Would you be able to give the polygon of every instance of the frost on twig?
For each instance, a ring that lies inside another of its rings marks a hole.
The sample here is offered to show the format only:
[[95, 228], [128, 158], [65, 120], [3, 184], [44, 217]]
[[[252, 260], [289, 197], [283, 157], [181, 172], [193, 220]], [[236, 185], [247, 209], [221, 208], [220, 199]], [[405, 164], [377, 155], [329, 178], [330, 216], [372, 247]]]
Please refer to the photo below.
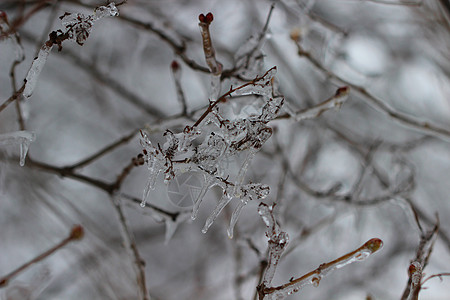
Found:
[[262, 218], [268, 228], [266, 234], [269, 239], [269, 258], [268, 265], [261, 283], [257, 288], [260, 300], [281, 300], [292, 294], [297, 292], [305, 286], [311, 284], [317, 288], [322, 278], [326, 276], [336, 269], [339, 269], [352, 263], [364, 260], [377, 251], [383, 246], [383, 242], [379, 238], [374, 238], [368, 241], [357, 249], [328, 263], [321, 264], [317, 269], [306, 274], [296, 279], [292, 278], [289, 282], [279, 286], [273, 287], [269, 286], [274, 275], [276, 266], [281, 255], [287, 243], [287, 235], [279, 229], [273, 216], [271, 207], [261, 203], [258, 211]]
[[24, 131], [17, 131], [15, 132], [8, 133], [2, 134], [0, 134], [0, 145], [4, 145], [19, 144], [20, 148], [20, 166], [24, 166], [26, 157], [29, 147], [30, 144], [35, 140], [36, 136], [34, 132]]
[[[233, 230], [243, 208], [249, 201], [263, 199], [269, 194], [269, 186], [258, 183], [245, 183], [245, 176], [252, 160], [255, 155], [272, 135], [272, 129], [266, 124], [276, 118], [283, 104], [283, 97], [272, 97], [272, 80], [277, 68], [271, 68], [261, 76], [234, 88], [232, 86], [229, 91], [211, 103], [207, 109], [200, 117], [193, 126], [186, 126], [182, 132], [177, 133], [167, 130], [164, 134], [166, 141], [162, 146], [153, 144], [148, 133], [141, 130], [141, 144], [144, 148], [143, 153], [149, 172], [148, 182], [145, 189], [141, 205], [145, 206], [147, 196], [155, 186], [158, 175], [164, 173], [164, 182], [168, 183], [177, 176], [184, 173], [193, 171], [203, 175], [203, 184], [195, 198], [191, 216], [193, 220], [197, 217], [200, 206], [206, 194], [212, 187], [217, 186], [222, 189], [223, 196], [206, 222], [202, 232], [206, 233], [224, 207], [235, 198], [240, 200], [232, 215], [228, 229], [229, 238], [233, 237]], [[261, 94], [264, 101], [257, 114], [233, 119], [226, 118], [220, 111], [219, 103], [226, 102], [228, 97], [240, 94]], [[228, 161], [238, 156], [243, 156], [244, 160], [238, 172], [228, 169]]]

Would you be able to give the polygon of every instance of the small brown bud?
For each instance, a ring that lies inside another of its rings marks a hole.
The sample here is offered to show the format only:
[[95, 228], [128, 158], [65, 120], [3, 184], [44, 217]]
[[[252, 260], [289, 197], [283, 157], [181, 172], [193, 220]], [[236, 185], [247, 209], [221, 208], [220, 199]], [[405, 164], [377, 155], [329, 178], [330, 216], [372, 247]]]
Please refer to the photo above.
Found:
[[338, 97], [349, 95], [347, 94], [350, 92], [350, 88], [348, 86], [344, 86], [339, 88], [336, 90], [336, 92], [335, 96]]
[[84, 228], [80, 225], [75, 225], [72, 229], [70, 235], [70, 239], [73, 240], [81, 240], [83, 238], [84, 234]]
[[199, 21], [202, 23], [210, 24], [212, 22], [214, 18], [212, 13], [210, 12], [205, 16], [204, 14], [200, 14], [199, 17]]
[[171, 68], [173, 72], [177, 72], [180, 68], [180, 67], [179, 63], [175, 60], [173, 62], [172, 60], [171, 67]]

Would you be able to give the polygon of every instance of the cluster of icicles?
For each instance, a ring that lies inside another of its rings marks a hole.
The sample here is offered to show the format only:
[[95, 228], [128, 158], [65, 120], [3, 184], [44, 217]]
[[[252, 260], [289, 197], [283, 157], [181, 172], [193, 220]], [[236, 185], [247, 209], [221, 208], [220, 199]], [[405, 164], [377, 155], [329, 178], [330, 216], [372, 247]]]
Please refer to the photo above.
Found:
[[[149, 178], [145, 189], [141, 206], [145, 206], [150, 190], [154, 189], [158, 175], [163, 172], [166, 184], [179, 175], [188, 172], [196, 172], [201, 174], [203, 178], [202, 186], [193, 204], [191, 219], [196, 218], [203, 199], [208, 190], [215, 186], [219, 186], [223, 192], [222, 197], [204, 225], [202, 232], [206, 232], [223, 209], [234, 198], [241, 200], [232, 214], [228, 231], [228, 237], [233, 238], [233, 229], [243, 208], [250, 200], [263, 199], [269, 194], [269, 186], [259, 183], [244, 183], [245, 176], [251, 161], [255, 155], [272, 134], [272, 129], [266, 124], [276, 117], [283, 103], [283, 98], [274, 96], [272, 86], [272, 79], [276, 72], [275, 67], [265, 73], [251, 84], [238, 89], [229, 96], [261, 94], [263, 101], [257, 114], [231, 120], [224, 118], [216, 106], [197, 126], [187, 126], [181, 133], [174, 133], [168, 129], [165, 133], [166, 141], [162, 146], [152, 144], [148, 133], [141, 131], [141, 144], [144, 148], [144, 153], [149, 172]], [[230, 174], [228, 163], [232, 157], [240, 156], [243, 152], [244, 159], [237, 174]]]

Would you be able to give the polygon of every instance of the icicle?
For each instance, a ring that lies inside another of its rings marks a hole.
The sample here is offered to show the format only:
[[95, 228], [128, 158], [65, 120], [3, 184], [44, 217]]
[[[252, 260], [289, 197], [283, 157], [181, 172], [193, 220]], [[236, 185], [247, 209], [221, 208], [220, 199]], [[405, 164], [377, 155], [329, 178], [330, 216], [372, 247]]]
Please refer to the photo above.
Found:
[[240, 189], [244, 180], [250, 163], [256, 154], [257, 151], [254, 149], [250, 149], [242, 165], [236, 178], [235, 185], [235, 189], [233, 193], [233, 196], [238, 197], [240, 197]]
[[147, 162], [149, 174], [148, 180], [145, 188], [143, 194], [143, 198], [141, 203], [141, 207], [145, 207], [146, 201], [147, 198], [150, 191], [155, 189], [156, 181], [158, 176], [162, 170], [163, 166], [163, 164], [160, 159], [159, 154], [160, 156], [159, 150], [158, 153], [148, 154], [147, 157], [148, 161]]
[[199, 208], [202, 201], [206, 193], [212, 185], [214, 181], [214, 176], [204, 175], [205, 176], [204, 180], [204, 184], [196, 200], [195, 201], [192, 211], [191, 219], [194, 220], [195, 220], [198, 214]]
[[203, 233], [206, 233], [210, 227], [216, 219], [225, 206], [232, 200], [232, 197], [229, 195], [224, 193], [219, 202], [211, 214], [206, 221], [204, 226], [202, 230]]
[[35, 140], [36, 136], [34, 132], [24, 131], [15, 131], [17, 132], [13, 132], [4, 134], [0, 134], [0, 145], [6, 145], [15, 144], [19, 143], [20, 147], [20, 166], [24, 166], [26, 157], [29, 147], [30, 144]]
[[30, 98], [36, 86], [38, 78], [47, 60], [49, 54], [53, 47], [53, 46], [48, 47], [45, 43], [41, 48], [37, 56], [34, 60], [27, 74], [26, 79], [25, 87], [23, 93], [25, 100]]
[[141, 130], [141, 137], [140, 142], [144, 150], [145, 159], [149, 173], [148, 181], [145, 188], [143, 192], [143, 198], [141, 203], [141, 207], [145, 207], [147, 197], [150, 191], [154, 189], [156, 184], [156, 180], [159, 174], [162, 170], [164, 166], [165, 160], [163, 153], [159, 150], [154, 147], [151, 142], [147, 133]]
[[246, 202], [242, 201], [238, 203], [238, 205], [233, 212], [231, 218], [229, 227], [227, 231], [228, 235], [228, 236], [231, 240], [233, 237], [234, 232], [234, 228], [236, 224], [241, 212], [243, 207], [248, 203]]
[[178, 216], [176, 217], [175, 222], [171, 217], [165, 216], [164, 218], [166, 230], [165, 233], [165, 239], [164, 244], [166, 245], [169, 243], [173, 236], [176, 231], [176, 230], [181, 223], [189, 219], [190, 215], [190, 214], [189, 210], [185, 212], [180, 212]]

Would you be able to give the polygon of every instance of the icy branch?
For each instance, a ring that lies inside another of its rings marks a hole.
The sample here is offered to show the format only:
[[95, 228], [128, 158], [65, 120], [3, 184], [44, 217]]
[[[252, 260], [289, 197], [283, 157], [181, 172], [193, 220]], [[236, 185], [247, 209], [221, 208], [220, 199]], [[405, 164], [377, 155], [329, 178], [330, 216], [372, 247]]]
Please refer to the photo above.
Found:
[[8, 133], [2, 134], [0, 134], [0, 145], [4, 145], [19, 144], [20, 146], [20, 166], [24, 166], [26, 157], [29, 147], [30, 144], [35, 140], [36, 136], [34, 132], [24, 131], [17, 131], [15, 132]]
[[267, 227], [266, 235], [268, 238], [269, 247], [268, 251], [269, 255], [267, 267], [264, 273], [262, 282], [262, 286], [269, 286], [272, 281], [280, 258], [286, 248], [289, 241], [288, 235], [280, 229], [273, 215], [273, 206], [269, 206], [263, 203], [261, 203], [258, 208], [258, 212]]
[[357, 249], [330, 262], [322, 264], [315, 270], [295, 279], [291, 279], [288, 283], [275, 287], [266, 287], [264, 282], [258, 287], [260, 299], [271, 300], [280, 300], [292, 294], [297, 292], [306, 285], [311, 284], [316, 287], [318, 286], [322, 278], [328, 275], [335, 270], [339, 269], [352, 263], [362, 261], [366, 259], [375, 252], [382, 248], [383, 242], [377, 238], [373, 238]]
[[199, 24], [202, 37], [203, 47], [206, 62], [210, 70], [213, 75], [220, 75], [222, 71], [222, 66], [216, 59], [215, 54], [215, 50], [213, 46], [209, 30], [210, 25], [213, 20], [213, 15], [210, 11], [206, 16], [202, 14], [199, 15]]
[[343, 87], [339, 88], [333, 96], [326, 100], [311, 108], [306, 109], [295, 112], [290, 108], [286, 109], [289, 115], [297, 121], [301, 121], [309, 119], [317, 118], [323, 113], [333, 108], [338, 109], [347, 101], [350, 89], [347, 85]]
[[[176, 176], [190, 171], [194, 171], [202, 174], [204, 178], [202, 187], [196, 193], [191, 216], [192, 220], [196, 219], [202, 202], [208, 190], [217, 185], [222, 188], [223, 196], [207, 220], [202, 231], [205, 234], [209, 228], [226, 205], [234, 198], [240, 199], [232, 214], [227, 232], [229, 237], [233, 237], [234, 228], [243, 209], [249, 201], [256, 199], [264, 199], [269, 193], [269, 186], [258, 183], [244, 184], [247, 171], [253, 158], [272, 134], [272, 129], [266, 124], [276, 118], [283, 104], [284, 99], [280, 96], [272, 98], [272, 80], [277, 68], [273, 67], [263, 74], [235, 88], [231, 87], [229, 91], [210, 104], [193, 126], [186, 126], [182, 132], [174, 133], [168, 130], [164, 133], [166, 140], [162, 147], [158, 144], [153, 146], [147, 133], [141, 130], [141, 144], [144, 148], [142, 156], [147, 164], [149, 172], [148, 182], [145, 188], [141, 206], [145, 206], [145, 202], [150, 190], [154, 188], [159, 174], [164, 173], [165, 183], [170, 183]], [[220, 112], [218, 104], [238, 91], [247, 94], [262, 94], [265, 101], [261, 106], [261, 114], [230, 120], [226, 119]], [[246, 154], [238, 173], [228, 171], [227, 166], [229, 159], [242, 154]], [[174, 76], [178, 76], [177, 65], [172, 65]]]
[[109, 16], [113, 17], [119, 14], [118, 10], [114, 3], [111, 3], [106, 6], [101, 6], [96, 8], [93, 14], [86, 16], [84, 14], [78, 13], [75, 14], [69, 13], [64, 14], [61, 18], [63, 27], [65, 27], [68, 38], [76, 41], [79, 45], [83, 45], [89, 36], [92, 30], [92, 28], [95, 22], [105, 17]]
[[30, 98], [36, 86], [38, 78], [43, 69], [48, 57], [51, 50], [52, 50], [53, 46], [49, 46], [46, 44], [44, 44], [39, 51], [38, 56], [34, 59], [32, 64], [27, 74], [26, 79], [25, 88], [23, 92], [23, 95], [26, 100]]
[[404, 300], [419, 300], [419, 293], [422, 287], [422, 283], [423, 271], [427, 265], [430, 256], [433, 249], [434, 243], [436, 239], [439, 228], [439, 218], [435, 225], [432, 229], [427, 232], [422, 233], [420, 242], [418, 247], [416, 251], [416, 255], [409, 267], [408, 270], [409, 277], [408, 282], [401, 299]]

